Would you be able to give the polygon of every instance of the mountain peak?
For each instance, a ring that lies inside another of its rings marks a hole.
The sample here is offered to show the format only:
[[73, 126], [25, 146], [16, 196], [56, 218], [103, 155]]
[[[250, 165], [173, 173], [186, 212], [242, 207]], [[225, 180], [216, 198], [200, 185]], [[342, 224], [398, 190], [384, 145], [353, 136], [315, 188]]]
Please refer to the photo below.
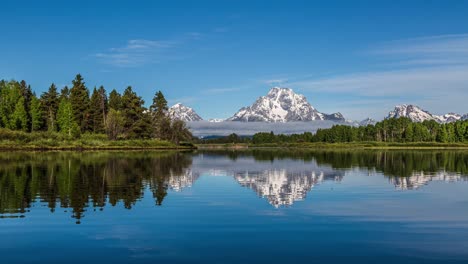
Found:
[[448, 123], [457, 121], [463, 118], [460, 114], [450, 113], [443, 115], [436, 115], [429, 112], [425, 110], [418, 106], [410, 104], [403, 104], [395, 106], [394, 110], [390, 111], [386, 119], [391, 118], [396, 118], [405, 117], [410, 119], [414, 122], [422, 122], [428, 120], [433, 120], [439, 123]]
[[329, 115], [318, 112], [307, 100], [305, 96], [300, 94], [295, 93], [291, 88], [274, 87], [269, 90], [266, 96], [261, 96], [250, 106], [241, 108], [234, 116], [228, 119], [228, 121], [239, 121], [254, 122], [258, 121], [269, 122], [280, 122], [301, 121], [324, 120], [344, 121], [343, 116], [339, 113]]
[[203, 119], [191, 108], [186, 106], [181, 103], [176, 103], [176, 104], [170, 107], [168, 111], [169, 115], [171, 119], [178, 119], [186, 122], [195, 121], [202, 121]]

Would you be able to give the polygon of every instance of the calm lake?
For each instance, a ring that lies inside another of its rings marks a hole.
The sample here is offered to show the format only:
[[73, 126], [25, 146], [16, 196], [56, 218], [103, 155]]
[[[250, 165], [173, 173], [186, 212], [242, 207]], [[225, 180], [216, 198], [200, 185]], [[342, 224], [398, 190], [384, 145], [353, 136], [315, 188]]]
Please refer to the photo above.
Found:
[[2, 263], [278, 263], [324, 263], [468, 263], [468, 152], [458, 151], [325, 151], [299, 152], [255, 150], [239, 152], [122, 152], [74, 152], [0, 153], [0, 251]]

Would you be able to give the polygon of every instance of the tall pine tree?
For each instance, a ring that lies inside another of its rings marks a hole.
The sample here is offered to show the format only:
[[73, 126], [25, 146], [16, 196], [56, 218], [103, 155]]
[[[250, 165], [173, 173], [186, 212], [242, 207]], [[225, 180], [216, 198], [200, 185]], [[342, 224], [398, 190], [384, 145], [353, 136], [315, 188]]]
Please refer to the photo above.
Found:
[[79, 73], [72, 82], [73, 86], [70, 90], [70, 101], [72, 108], [74, 118], [80, 128], [80, 131], [83, 132], [90, 131], [90, 124], [89, 111], [90, 103], [89, 92], [85, 84], [81, 75]]
[[122, 98], [120, 94], [114, 89], [113, 89], [109, 95], [109, 108], [116, 110], [122, 110]]
[[101, 95], [95, 87], [93, 90], [93, 92], [91, 97], [89, 113], [90, 124], [91, 128], [94, 133], [103, 133], [105, 128], [104, 119], [103, 113], [101, 108], [102, 100]]
[[150, 107], [150, 111], [152, 118], [152, 122], [154, 134], [155, 138], [166, 139], [170, 138], [169, 132], [170, 128], [170, 120], [167, 114], [168, 109], [167, 102], [162, 92], [158, 91], [153, 98], [153, 102]]
[[43, 116], [41, 101], [37, 98], [35, 94], [33, 94], [31, 101], [30, 111], [31, 123], [31, 130], [32, 132], [40, 130], [43, 124]]
[[42, 110], [44, 116], [44, 120], [46, 120], [46, 126], [48, 131], [57, 131], [56, 117], [59, 104], [59, 96], [57, 90], [57, 88], [53, 82], [46, 93], [45, 91], [41, 96], [41, 100]]

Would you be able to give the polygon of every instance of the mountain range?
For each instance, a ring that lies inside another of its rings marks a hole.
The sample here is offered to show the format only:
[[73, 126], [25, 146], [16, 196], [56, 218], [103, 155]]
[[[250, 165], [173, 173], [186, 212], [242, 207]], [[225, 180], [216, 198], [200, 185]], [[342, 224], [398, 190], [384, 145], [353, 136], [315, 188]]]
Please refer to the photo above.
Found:
[[[365, 126], [371, 124], [375, 124], [376, 120], [369, 118], [359, 121], [354, 121], [346, 120], [344, 116], [340, 113], [327, 114], [320, 112], [310, 104], [304, 95], [298, 94], [289, 88], [273, 87], [265, 96], [261, 96], [250, 106], [243, 107], [231, 117], [224, 119], [210, 119], [207, 121], [215, 123], [231, 121], [246, 122], [260, 122], [279, 123], [296, 122], [319, 121], [330, 121], [349, 124], [359, 126]], [[442, 115], [435, 115], [417, 106], [409, 104], [397, 105], [385, 118], [393, 118], [406, 117], [410, 119], [414, 122], [422, 122], [426, 120], [433, 120], [439, 123], [448, 123], [460, 120], [468, 120], [468, 114], [462, 115], [453, 113], [449, 113]], [[203, 118], [193, 109], [180, 103], [178, 103], [169, 108], [169, 114], [171, 118], [191, 122], [203, 121]]]
[[405, 117], [410, 119], [414, 122], [422, 122], [428, 120], [433, 120], [439, 123], [446, 123], [455, 122], [461, 120], [468, 120], [468, 114], [462, 115], [454, 113], [449, 113], [442, 115], [436, 115], [429, 112], [417, 106], [409, 104], [410, 105], [404, 104], [395, 106], [394, 110], [390, 111], [386, 118], [386, 119], [390, 118], [394, 118]]

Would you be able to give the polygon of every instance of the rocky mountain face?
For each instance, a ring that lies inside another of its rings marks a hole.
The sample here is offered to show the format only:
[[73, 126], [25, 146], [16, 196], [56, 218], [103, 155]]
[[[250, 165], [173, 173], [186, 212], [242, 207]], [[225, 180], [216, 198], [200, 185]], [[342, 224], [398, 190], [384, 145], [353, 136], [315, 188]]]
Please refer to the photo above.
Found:
[[180, 103], [178, 103], [169, 108], [168, 112], [169, 116], [173, 119], [178, 119], [186, 122], [197, 121], [202, 121], [203, 119], [191, 108], [184, 105]]
[[345, 121], [345, 120], [341, 113], [329, 114], [325, 114], [318, 111], [311, 105], [303, 95], [294, 93], [292, 89], [286, 88], [274, 87], [269, 91], [267, 95], [259, 98], [250, 106], [241, 108], [235, 115], [226, 120], [228, 121], [261, 122], [280, 122], [303, 121], [324, 120], [341, 121]]
[[436, 115], [424, 110], [417, 106], [413, 105], [408, 105], [404, 104], [402, 105], [397, 105], [394, 110], [390, 111], [386, 118], [396, 118], [405, 117], [410, 119], [414, 122], [422, 122], [426, 120], [433, 120], [439, 123], [446, 123], [455, 122], [459, 120], [465, 120], [462, 118], [468, 118], [468, 114], [463, 116], [454, 113], [450, 113], [443, 115]]

